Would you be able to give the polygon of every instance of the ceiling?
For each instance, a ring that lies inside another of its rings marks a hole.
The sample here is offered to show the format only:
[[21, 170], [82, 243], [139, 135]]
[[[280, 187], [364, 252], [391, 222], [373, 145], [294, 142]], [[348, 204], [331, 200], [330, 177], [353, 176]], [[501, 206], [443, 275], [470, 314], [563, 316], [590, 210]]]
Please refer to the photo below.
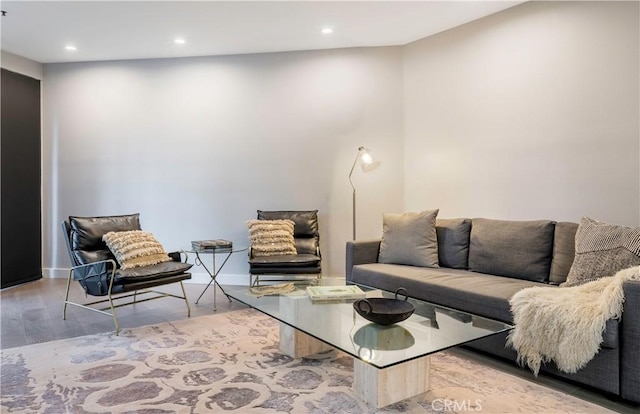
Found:
[[[1, 1], [1, 8], [8, 14], [1, 18], [1, 49], [43, 63], [220, 55], [358, 47], [402, 45], [511, 7], [524, 1], [476, 1], [109, 1]], [[333, 28], [332, 34], [320, 33], [323, 28]], [[65, 50], [66, 45], [77, 47], [75, 51]], [[185, 44], [175, 44], [175, 38], [183, 39]]]

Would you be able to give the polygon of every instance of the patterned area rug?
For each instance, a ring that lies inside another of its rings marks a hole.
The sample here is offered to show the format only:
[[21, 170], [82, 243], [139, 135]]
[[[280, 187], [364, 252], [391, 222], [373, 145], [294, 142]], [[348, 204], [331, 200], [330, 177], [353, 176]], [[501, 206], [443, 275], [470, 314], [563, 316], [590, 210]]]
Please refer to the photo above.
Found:
[[205, 413], [212, 412], [273, 413], [460, 412], [469, 411], [493, 413], [534, 412], [548, 413], [607, 412], [598, 406], [445, 352], [432, 356], [431, 392], [373, 411], [355, 398], [351, 390], [353, 362], [349, 356], [333, 350], [309, 358], [293, 359], [278, 351], [278, 325], [276, 321], [253, 310], [243, 310], [122, 331], [119, 337], [112, 333], [92, 335], [11, 349], [2, 350], [1, 383], [1, 412], [60, 413]]

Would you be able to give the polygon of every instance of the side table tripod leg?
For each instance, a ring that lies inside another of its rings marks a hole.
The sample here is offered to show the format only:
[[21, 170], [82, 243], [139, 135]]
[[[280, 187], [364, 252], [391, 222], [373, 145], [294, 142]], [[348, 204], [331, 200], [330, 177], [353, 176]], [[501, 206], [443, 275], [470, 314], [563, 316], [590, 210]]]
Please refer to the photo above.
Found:
[[209, 275], [211, 279], [205, 288], [199, 296], [195, 302], [197, 305], [199, 301], [214, 281], [213, 277], [211, 273], [207, 268], [205, 264], [202, 261], [198, 252], [199, 251], [195, 251], [196, 258], [195, 259], [195, 264], [199, 266], [202, 266]]
[[222, 287], [216, 280], [218, 275], [229, 259], [234, 251], [230, 251], [226, 256], [220, 267], [216, 269], [216, 264], [215, 253], [213, 256], [213, 269], [212, 276], [214, 284], [214, 311], [217, 311], [217, 289], [219, 288], [222, 292], [227, 298], [230, 304], [232, 302], [231, 298], [227, 294]]
[[199, 301], [210, 286], [212, 284], [213, 280], [213, 278], [207, 285], [195, 302], [195, 304], [198, 304]]
[[211, 273], [212, 280], [214, 284], [214, 288], [213, 293], [214, 291], [213, 306], [213, 311], [217, 313], [217, 288], [218, 284], [216, 280], [217, 275], [216, 266], [216, 253], [212, 254], [212, 275]]

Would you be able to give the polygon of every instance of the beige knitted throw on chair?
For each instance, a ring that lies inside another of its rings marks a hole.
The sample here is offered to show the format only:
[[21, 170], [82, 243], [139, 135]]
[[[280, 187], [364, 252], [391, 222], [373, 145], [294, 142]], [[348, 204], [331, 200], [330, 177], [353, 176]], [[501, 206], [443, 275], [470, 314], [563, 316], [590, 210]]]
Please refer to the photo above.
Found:
[[640, 280], [640, 265], [620, 271], [613, 276], [603, 278], [577, 286], [562, 288], [536, 287], [524, 289], [516, 293], [510, 300], [511, 310], [514, 317], [515, 328], [510, 332], [507, 343], [518, 352], [518, 364], [527, 365], [537, 376], [542, 363], [553, 361], [562, 372], [574, 373], [585, 366], [598, 352], [603, 339], [603, 334], [607, 320], [621, 317], [624, 299], [623, 282], [630, 280]]

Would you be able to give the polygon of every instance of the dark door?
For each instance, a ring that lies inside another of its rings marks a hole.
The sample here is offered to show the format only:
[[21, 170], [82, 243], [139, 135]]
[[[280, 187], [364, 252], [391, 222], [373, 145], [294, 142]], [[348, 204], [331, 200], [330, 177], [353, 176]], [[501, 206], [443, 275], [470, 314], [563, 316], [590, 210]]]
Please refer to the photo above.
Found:
[[41, 158], [40, 81], [26, 76], [2, 69], [1, 74], [1, 150], [0, 182], [1, 188], [0, 211], [1, 287], [3, 288], [42, 278], [41, 225]]

